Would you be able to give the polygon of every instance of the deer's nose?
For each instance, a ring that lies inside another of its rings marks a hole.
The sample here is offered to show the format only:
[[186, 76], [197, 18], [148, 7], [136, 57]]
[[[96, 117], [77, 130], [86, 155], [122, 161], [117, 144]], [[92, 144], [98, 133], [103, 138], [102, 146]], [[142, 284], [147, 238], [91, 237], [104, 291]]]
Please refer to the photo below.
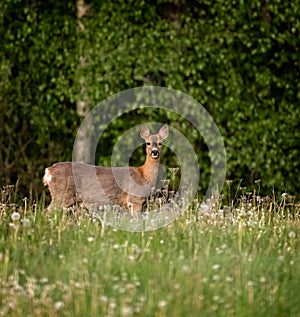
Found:
[[157, 149], [153, 149], [151, 152], [151, 156], [154, 158], [157, 158], [159, 155], [159, 151]]

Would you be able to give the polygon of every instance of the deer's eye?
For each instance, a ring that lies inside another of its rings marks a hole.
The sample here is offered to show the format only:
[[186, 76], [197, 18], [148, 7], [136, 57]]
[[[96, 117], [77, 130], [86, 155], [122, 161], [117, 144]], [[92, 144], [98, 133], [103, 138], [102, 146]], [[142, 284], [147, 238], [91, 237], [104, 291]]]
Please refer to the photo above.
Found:
[[148, 146], [152, 144], [150, 142], [146, 142], [146, 143]]
[[162, 142], [157, 143], [161, 146], [162, 144]]

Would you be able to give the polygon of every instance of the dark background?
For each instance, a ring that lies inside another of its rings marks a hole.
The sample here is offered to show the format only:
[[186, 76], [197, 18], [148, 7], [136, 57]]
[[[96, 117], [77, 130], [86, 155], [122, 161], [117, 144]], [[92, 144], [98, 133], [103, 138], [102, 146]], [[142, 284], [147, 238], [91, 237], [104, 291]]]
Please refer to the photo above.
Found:
[[[184, 92], [202, 104], [211, 114], [224, 137], [227, 153], [227, 178], [238, 184], [242, 179], [242, 184], [251, 190], [256, 180], [261, 179], [262, 192], [266, 194], [287, 192], [292, 195], [298, 195], [300, 191], [299, 174], [300, 62], [300, 1], [196, 1], [91, 1], [85, 3], [81, 1], [7, 0], [0, 3], [0, 186], [15, 184], [19, 196], [37, 200], [43, 189], [41, 181], [45, 167], [57, 161], [71, 160], [74, 138], [86, 111], [111, 95], [129, 88], [146, 85], [154, 85], [168, 87]], [[168, 123], [188, 135], [197, 152], [202, 170], [200, 190], [207, 185], [210, 173], [210, 163], [206, 146], [197, 132], [192, 130], [189, 124], [170, 114], [145, 112], [131, 114], [130, 118], [122, 117], [114, 123], [104, 136], [102, 150], [97, 162], [108, 166], [110, 150], [121, 132], [140, 122], [140, 115], [149, 120]], [[175, 166], [172, 153], [167, 151], [164, 161], [171, 166]], [[143, 148], [136, 151], [138, 161]], [[84, 109], [79, 109], [80, 100], [84, 105]]]

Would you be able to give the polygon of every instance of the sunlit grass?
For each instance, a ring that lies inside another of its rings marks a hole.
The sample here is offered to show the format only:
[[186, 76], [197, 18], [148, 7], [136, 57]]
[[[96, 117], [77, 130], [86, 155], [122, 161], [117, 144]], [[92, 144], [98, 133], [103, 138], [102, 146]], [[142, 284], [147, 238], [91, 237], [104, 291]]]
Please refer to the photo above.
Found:
[[134, 233], [116, 230], [108, 226], [103, 227], [101, 223], [82, 212], [69, 215], [58, 211], [46, 216], [43, 210], [43, 204], [30, 207], [25, 204], [16, 206], [2, 200], [0, 215], [0, 281], [1, 287], [0, 316], [265, 316], [300, 316], [300, 303], [297, 296], [300, 290], [299, 215], [299, 206], [290, 203], [285, 195], [279, 200], [244, 195], [234, 203], [223, 203], [220, 199], [205, 203], [195, 200], [192, 206], [179, 218], [166, 227], [154, 231]]

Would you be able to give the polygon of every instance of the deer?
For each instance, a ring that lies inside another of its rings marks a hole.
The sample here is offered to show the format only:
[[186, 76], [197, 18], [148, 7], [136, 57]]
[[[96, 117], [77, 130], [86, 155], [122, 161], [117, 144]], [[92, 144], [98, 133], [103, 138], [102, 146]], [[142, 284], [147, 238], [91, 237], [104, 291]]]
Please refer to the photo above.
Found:
[[146, 201], [153, 191], [158, 181], [159, 165], [162, 148], [162, 141], [168, 137], [169, 133], [169, 128], [166, 123], [161, 127], [157, 134], [151, 134], [150, 130], [144, 123], [140, 127], [140, 136], [144, 139], [146, 146], [146, 159], [143, 165], [136, 167], [131, 166], [119, 167], [109, 167], [90, 165], [85, 163], [73, 162], [58, 162], [45, 169], [43, 180], [44, 185], [48, 186], [51, 196], [51, 202], [47, 209], [49, 211], [55, 209], [67, 209], [79, 203], [90, 211], [107, 205], [116, 205], [128, 210], [133, 214], [137, 212], [141, 212]]

